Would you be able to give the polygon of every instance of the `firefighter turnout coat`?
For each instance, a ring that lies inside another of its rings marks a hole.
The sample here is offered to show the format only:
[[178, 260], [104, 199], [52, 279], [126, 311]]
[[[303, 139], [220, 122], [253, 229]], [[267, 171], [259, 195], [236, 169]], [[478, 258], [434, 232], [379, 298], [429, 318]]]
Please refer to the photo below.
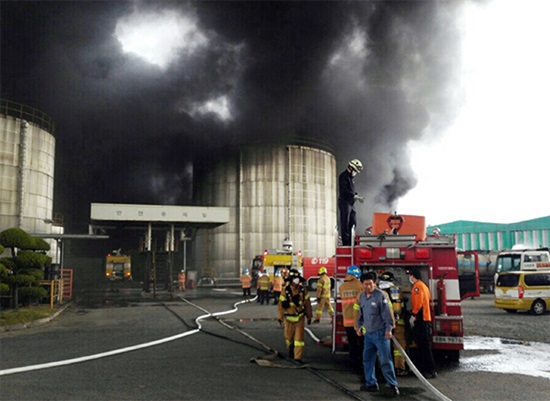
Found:
[[304, 286], [290, 283], [284, 287], [280, 296], [278, 306], [278, 320], [284, 323], [284, 335], [286, 344], [289, 351], [290, 357], [296, 360], [301, 361], [305, 344], [304, 336], [305, 320], [310, 321], [312, 316], [312, 309], [309, 294]]

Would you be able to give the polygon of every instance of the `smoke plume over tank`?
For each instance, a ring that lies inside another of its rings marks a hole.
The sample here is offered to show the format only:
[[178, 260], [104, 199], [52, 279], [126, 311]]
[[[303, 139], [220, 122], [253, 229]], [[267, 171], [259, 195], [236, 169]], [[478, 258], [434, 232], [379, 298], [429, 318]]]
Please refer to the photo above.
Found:
[[418, 1], [332, 2], [137, 2], [3, 2], [2, 7], [2, 97], [42, 109], [56, 121], [57, 153], [55, 209], [66, 214], [68, 226], [78, 230], [87, 222], [89, 202], [118, 202], [188, 204], [192, 201], [193, 160], [197, 158], [213, 163], [228, 148], [258, 140], [284, 142], [297, 137], [310, 137], [332, 144], [341, 171], [349, 159], [358, 158], [367, 166], [355, 185], [367, 198], [359, 213], [360, 226], [367, 226], [372, 211], [392, 211], [396, 200], [415, 185], [416, 178], [410, 167], [406, 143], [424, 136], [436, 136], [453, 118], [462, 98], [459, 79], [459, 55], [461, 2]]

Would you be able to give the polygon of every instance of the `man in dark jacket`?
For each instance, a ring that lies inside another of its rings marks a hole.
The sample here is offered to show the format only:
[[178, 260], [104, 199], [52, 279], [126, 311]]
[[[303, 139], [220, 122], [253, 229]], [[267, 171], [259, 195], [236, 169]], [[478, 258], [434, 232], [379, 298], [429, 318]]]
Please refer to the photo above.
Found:
[[342, 246], [351, 246], [351, 230], [353, 226], [356, 226], [356, 212], [354, 206], [355, 201], [358, 200], [362, 203], [364, 198], [355, 192], [355, 186], [353, 178], [363, 170], [363, 164], [357, 159], [352, 159], [349, 163], [347, 168], [339, 176], [339, 192], [338, 205], [340, 213], [340, 233], [342, 240]]

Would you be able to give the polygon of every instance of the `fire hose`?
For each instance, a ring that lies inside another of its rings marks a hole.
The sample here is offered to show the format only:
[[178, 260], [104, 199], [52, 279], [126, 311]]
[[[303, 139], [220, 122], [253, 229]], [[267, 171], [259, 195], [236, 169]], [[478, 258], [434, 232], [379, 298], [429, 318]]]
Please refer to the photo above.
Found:
[[415, 366], [398, 341], [393, 335], [392, 340], [395, 346], [400, 352], [404, 357], [408, 365], [417, 377], [426, 388], [430, 391], [439, 399], [443, 401], [453, 401], [443, 394], [428, 381]]

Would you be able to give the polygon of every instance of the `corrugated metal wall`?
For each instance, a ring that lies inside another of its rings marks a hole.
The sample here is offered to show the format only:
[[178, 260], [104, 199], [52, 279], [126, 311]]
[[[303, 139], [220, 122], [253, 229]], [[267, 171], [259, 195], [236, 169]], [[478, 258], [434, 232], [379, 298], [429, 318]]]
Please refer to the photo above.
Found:
[[199, 180], [196, 199], [197, 204], [230, 207], [230, 223], [209, 232], [199, 230], [196, 241], [195, 256], [197, 271], [205, 267], [214, 269], [222, 276], [237, 276], [242, 268], [249, 265], [252, 258], [267, 249], [281, 248], [284, 237], [290, 237], [296, 250], [301, 250], [304, 256], [332, 256], [335, 250], [336, 202], [336, 162], [334, 156], [326, 151], [307, 146], [290, 145], [273, 147], [250, 147], [241, 149], [239, 154], [220, 162]]
[[53, 202], [55, 151], [55, 139], [53, 135], [34, 124], [24, 122], [20, 119], [6, 114], [0, 114], [0, 230], [12, 227], [19, 227], [30, 233], [47, 233], [51, 231], [51, 225]]
[[[546, 247], [550, 247], [550, 216], [509, 224], [485, 223], [481, 222], [461, 221], [449, 223], [438, 226], [443, 234], [455, 234], [457, 238], [457, 245], [460, 249], [469, 250], [499, 250], [510, 249], [515, 245], [524, 245], [530, 248]], [[436, 227], [427, 227], [429, 232]]]

